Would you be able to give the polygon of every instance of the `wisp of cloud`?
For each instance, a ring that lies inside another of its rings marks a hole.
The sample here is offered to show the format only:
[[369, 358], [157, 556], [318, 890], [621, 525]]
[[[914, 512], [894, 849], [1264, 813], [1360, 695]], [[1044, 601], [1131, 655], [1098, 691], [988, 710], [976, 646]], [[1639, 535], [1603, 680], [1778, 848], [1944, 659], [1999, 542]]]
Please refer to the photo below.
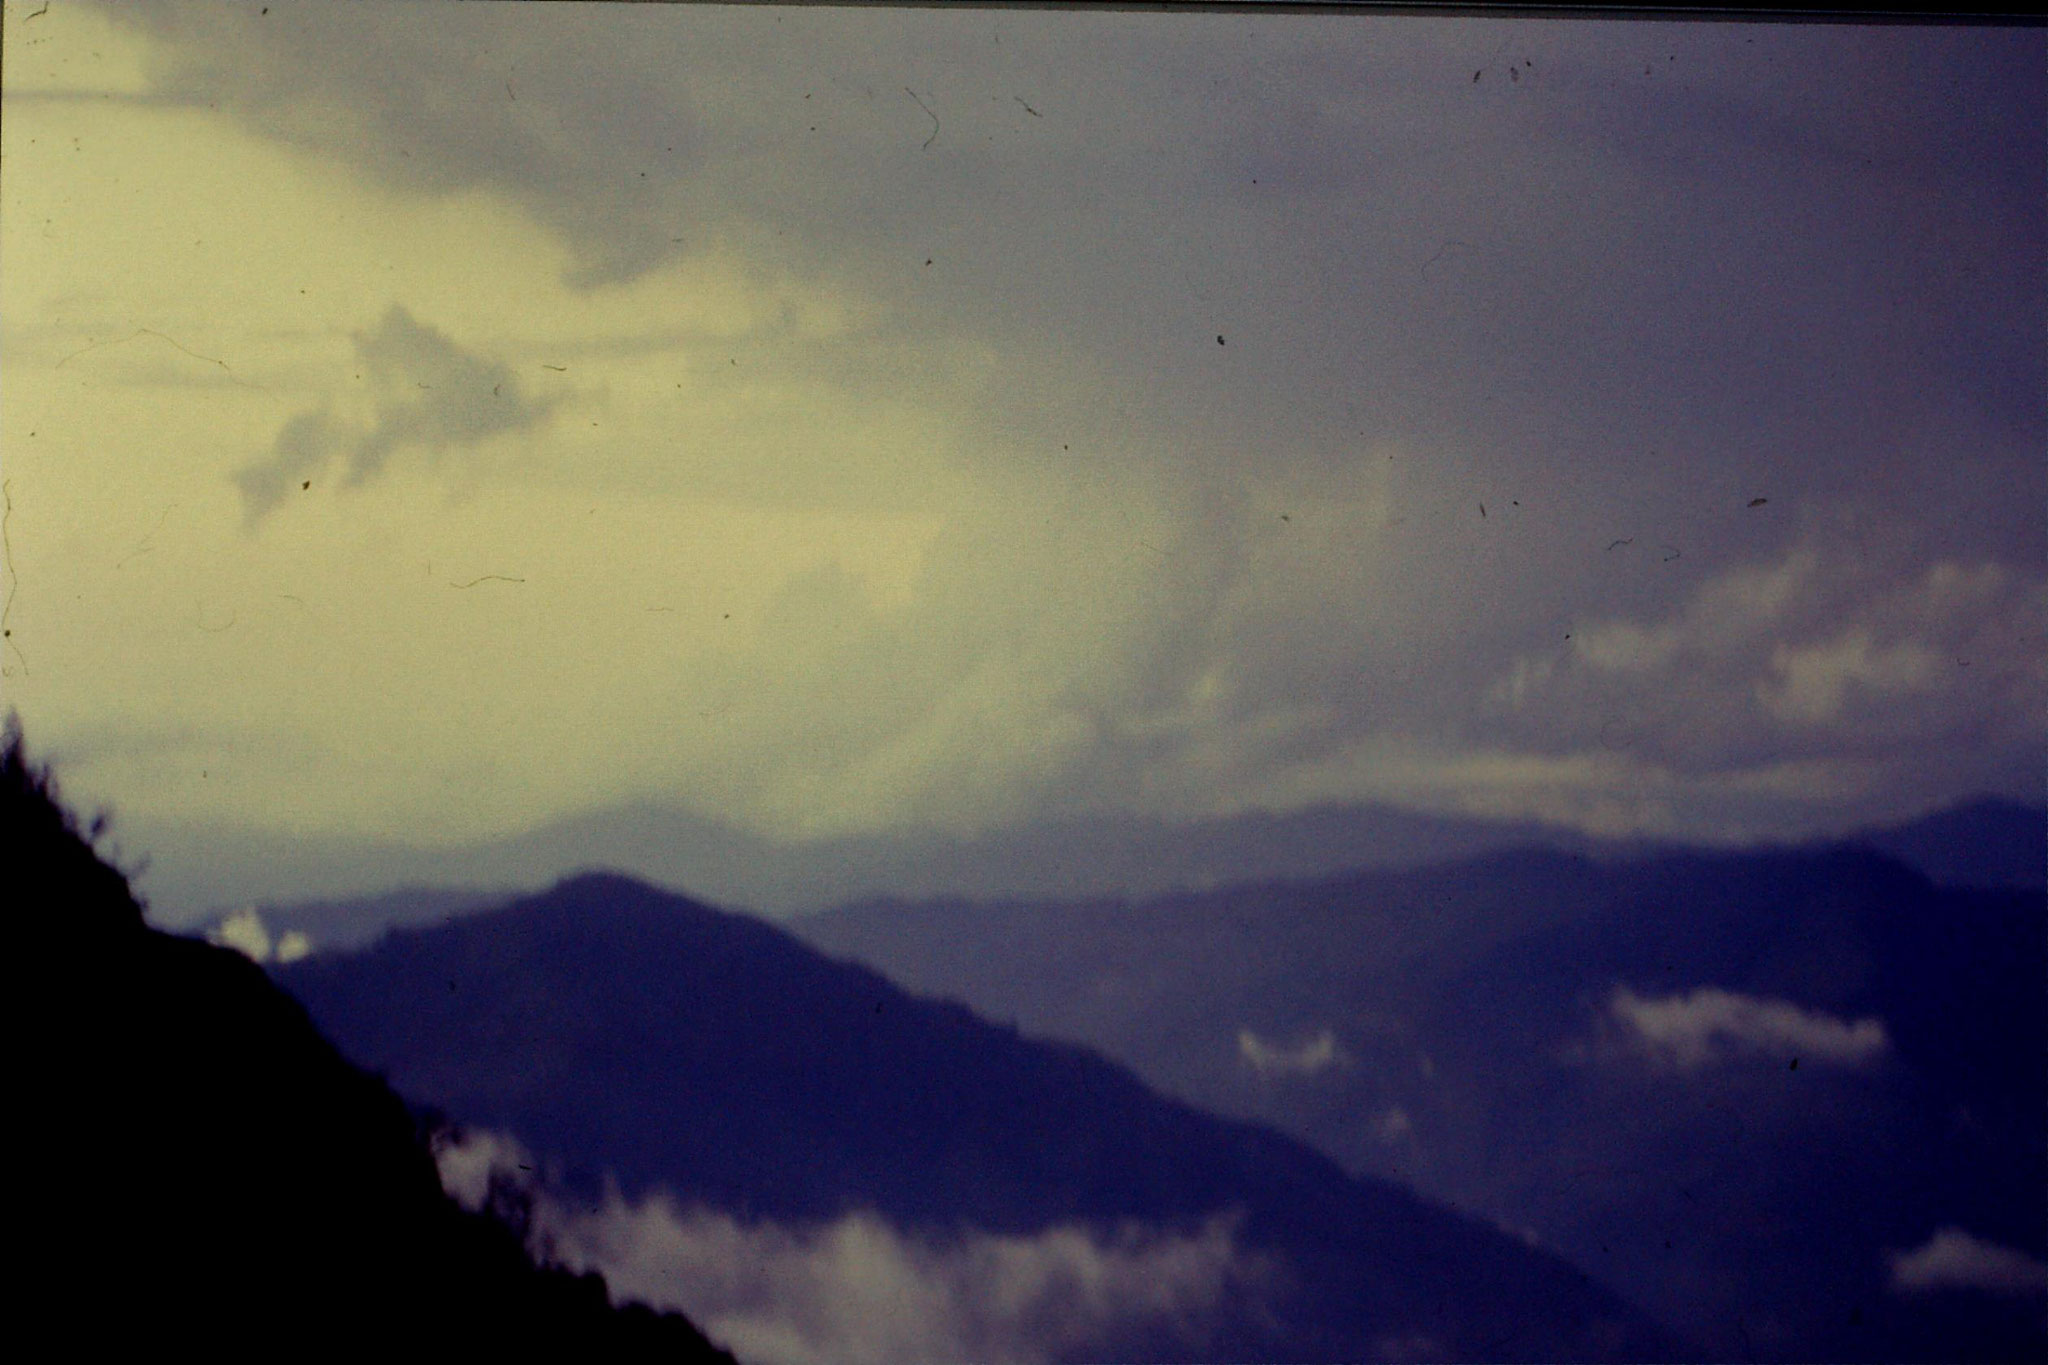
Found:
[[356, 335], [356, 355], [378, 390], [373, 417], [365, 424], [350, 424], [325, 407], [293, 416], [279, 432], [269, 457], [239, 471], [235, 477], [244, 499], [245, 525], [251, 529], [282, 502], [296, 484], [302, 486], [340, 454], [347, 459], [347, 482], [357, 485], [379, 475], [395, 450], [412, 444], [434, 451], [473, 447], [493, 437], [539, 425], [553, 405], [550, 400], [529, 400], [509, 366], [466, 351], [439, 330], [417, 321], [407, 309], [394, 303], [375, 330]]
[[1765, 1055], [1845, 1067], [1863, 1067], [1882, 1057], [1890, 1046], [1882, 1021], [1872, 1018], [1845, 1021], [1783, 1001], [1759, 999], [1714, 988], [1700, 988], [1687, 995], [1658, 998], [1640, 997], [1626, 987], [1617, 987], [1610, 1001], [1611, 1013], [1645, 1052], [1671, 1066], [1685, 1071], [1740, 1056]]
[[1956, 1227], [1944, 1227], [1920, 1248], [1891, 1256], [1891, 1286], [1896, 1292], [1919, 1293], [1950, 1289], [1966, 1289], [2005, 1294], [2048, 1294], [2048, 1265], [2018, 1250], [1984, 1241]]
[[970, 1231], [942, 1241], [909, 1235], [873, 1213], [856, 1212], [824, 1224], [800, 1227], [745, 1221], [715, 1210], [683, 1208], [663, 1193], [633, 1204], [611, 1190], [598, 1206], [574, 1206], [518, 1172], [536, 1165], [514, 1139], [479, 1132], [442, 1144], [438, 1153], [444, 1186], [470, 1208], [486, 1203], [494, 1180], [509, 1179], [531, 1193], [535, 1237], [572, 1268], [601, 1271], [616, 1298], [685, 1312], [744, 1359], [768, 1365], [891, 1365], [921, 1361], [1037, 1362], [1118, 1353], [1119, 1343], [1145, 1342], [1197, 1357], [1228, 1300], [1259, 1292], [1276, 1273], [1266, 1258], [1237, 1246], [1235, 1220], [1219, 1216], [1190, 1234], [1128, 1226], [1111, 1233], [1068, 1225], [1020, 1236]]

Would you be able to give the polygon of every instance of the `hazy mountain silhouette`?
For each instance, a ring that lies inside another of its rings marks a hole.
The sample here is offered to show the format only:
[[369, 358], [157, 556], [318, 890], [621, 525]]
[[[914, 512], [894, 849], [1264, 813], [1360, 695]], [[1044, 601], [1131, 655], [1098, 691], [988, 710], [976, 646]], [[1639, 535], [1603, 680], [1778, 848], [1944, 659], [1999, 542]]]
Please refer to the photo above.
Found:
[[[829, 960], [781, 930], [616, 876], [584, 875], [502, 909], [428, 930], [394, 932], [361, 954], [313, 958], [278, 968], [277, 976], [353, 1057], [386, 1073], [398, 1090], [476, 1126], [507, 1131], [566, 1166], [565, 1181], [592, 1193], [607, 1175], [633, 1194], [657, 1188], [743, 1216], [801, 1223], [872, 1209], [900, 1228], [941, 1238], [973, 1229], [1026, 1234], [1058, 1225], [1193, 1228], [1220, 1211], [1242, 1210], [1245, 1244], [1283, 1257], [1290, 1273], [1273, 1301], [1234, 1302], [1200, 1357], [1314, 1360], [1429, 1354], [1492, 1360], [1646, 1358], [1674, 1352], [1655, 1327], [1568, 1264], [1380, 1181], [1353, 1179], [1300, 1142], [1168, 1101], [1088, 1050], [1029, 1040], [950, 1004], [911, 997], [868, 969]], [[1117, 1358], [1187, 1357], [1184, 1339], [1119, 1342]]]
[[1919, 870], [1940, 885], [2048, 890], [2048, 808], [1992, 798], [1980, 798], [1891, 826], [1872, 829], [1855, 838]]
[[[967, 837], [915, 832], [780, 843], [676, 809], [641, 803], [574, 816], [510, 839], [441, 850], [362, 841], [162, 830], [149, 841], [156, 863], [150, 879], [172, 927], [208, 927], [230, 911], [257, 905], [274, 933], [303, 932], [316, 949], [357, 947], [390, 926], [431, 923], [506, 901], [584, 867], [605, 867], [682, 888], [711, 902], [781, 916], [877, 897], [1065, 900], [1110, 895], [1141, 897], [1185, 889], [1326, 876], [1367, 868], [1414, 868], [1515, 849], [1543, 848], [1617, 860], [1681, 847], [1642, 840], [1599, 840], [1566, 828], [1537, 823], [1429, 815], [1370, 805], [1326, 805], [1284, 814], [1253, 812], [1183, 823], [1128, 815], [1049, 821]], [[2048, 811], [1988, 797], [1917, 819], [1820, 843], [1859, 842], [1884, 850], [1943, 884], [2042, 887], [2048, 858]]]
[[2048, 1255], [2048, 1076], [2048, 917], [2036, 893], [1943, 889], [1873, 852], [1838, 850], [1670, 856], [1607, 864], [1550, 852], [1511, 853], [1433, 869], [1375, 872], [1126, 903], [873, 903], [798, 921], [793, 927], [819, 947], [870, 963], [914, 990], [951, 996], [1030, 1031], [1098, 1046], [1174, 1096], [1300, 1135], [1353, 1170], [1409, 1178], [1425, 1193], [1532, 1231], [1724, 1357], [1794, 1359], [2041, 1358], [2048, 1343], [2041, 1296], [1960, 1289], [1909, 1293], [1893, 1283], [1892, 1260], [1950, 1226], [2034, 1260]]
[[1060, 897], [1093, 894], [1108, 886], [1134, 895], [1262, 877], [1312, 875], [1360, 866], [1409, 866], [1513, 846], [1589, 847], [1589, 840], [1574, 831], [1540, 824], [1426, 815], [1379, 806], [1333, 805], [1282, 814], [1250, 812], [1187, 823], [1127, 814], [1049, 820], [968, 836], [925, 831], [780, 842], [675, 807], [638, 803], [578, 814], [508, 838], [446, 848], [421, 848], [388, 842], [165, 827], [148, 831], [156, 863], [149, 884], [177, 927], [192, 924], [212, 911], [316, 897], [336, 902], [390, 887], [543, 886], [576, 869], [606, 867], [669, 885], [687, 886], [711, 902], [782, 916], [881, 894]]
[[465, 1212], [444, 1195], [419, 1124], [392, 1091], [348, 1063], [316, 1032], [301, 1008], [237, 953], [149, 930], [121, 872], [103, 862], [59, 803], [49, 778], [26, 763], [18, 729], [10, 724], [0, 762], [0, 856], [14, 888], [17, 978], [37, 991], [11, 1112], [25, 1221], [15, 1225], [29, 1267], [18, 1302], [27, 1320], [59, 1333], [68, 1349], [185, 1343], [209, 1350], [562, 1350], [692, 1361], [731, 1361], [679, 1315], [611, 1307], [601, 1278], [534, 1266], [514, 1229], [485, 1214]]

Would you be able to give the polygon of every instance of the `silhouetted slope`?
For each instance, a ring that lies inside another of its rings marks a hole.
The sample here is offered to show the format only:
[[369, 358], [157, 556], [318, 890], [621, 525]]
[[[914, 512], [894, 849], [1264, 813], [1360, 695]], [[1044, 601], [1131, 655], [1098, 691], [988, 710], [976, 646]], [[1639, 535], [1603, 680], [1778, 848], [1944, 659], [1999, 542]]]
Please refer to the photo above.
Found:
[[[2037, 1258], [2048, 1256], [2048, 916], [2038, 893], [1949, 890], [1863, 848], [1666, 856], [1606, 865], [1550, 852], [1510, 853], [1456, 865], [1165, 897], [1136, 904], [880, 903], [831, 912], [795, 926], [816, 946], [870, 963], [915, 990], [947, 994], [1031, 1030], [1100, 1047], [1173, 1095], [1302, 1136], [1355, 1170], [1401, 1176], [1428, 1194], [1533, 1231], [1646, 1307], [1706, 1339], [1715, 1356], [1788, 1359], [1998, 1359], [2039, 1352], [2048, 1339], [2040, 1301], [1960, 1290], [1908, 1295], [1890, 1284], [1890, 1259], [1951, 1225]], [[1631, 1034], [1614, 1006], [1618, 988], [1659, 1004], [1668, 1022], [1701, 1009], [1699, 991], [1728, 992], [1795, 1025], [1778, 1045], [1702, 1036], [1703, 1055], [1674, 1061]], [[1836, 1064], [1813, 1051], [1853, 1021], [1877, 1021], [1883, 1044], [1866, 1057]]]
[[38, 991], [10, 1113], [25, 1222], [14, 1223], [17, 1248], [31, 1259], [25, 1285], [17, 1281], [19, 1318], [59, 1333], [67, 1349], [147, 1343], [256, 1349], [541, 1349], [730, 1362], [681, 1317], [609, 1306], [601, 1278], [534, 1268], [516, 1234], [492, 1218], [463, 1211], [442, 1193], [432, 1158], [404, 1104], [381, 1083], [350, 1065], [317, 1034], [302, 1009], [239, 954], [149, 930], [121, 874], [101, 862], [22, 755], [18, 734], [10, 729], [0, 775], [0, 859], [13, 887], [15, 978]]
[[865, 1208], [935, 1237], [970, 1228], [1022, 1233], [1073, 1223], [1190, 1229], [1220, 1210], [1245, 1210], [1244, 1240], [1287, 1257], [1294, 1281], [1277, 1305], [1242, 1305], [1230, 1330], [1208, 1348], [1220, 1358], [1350, 1359], [1435, 1352], [1475, 1359], [1644, 1358], [1672, 1350], [1644, 1320], [1563, 1262], [1380, 1182], [1355, 1180], [1297, 1141], [1168, 1102], [1091, 1052], [1024, 1039], [955, 1005], [910, 997], [871, 971], [825, 958], [774, 926], [714, 910], [618, 876], [587, 875], [499, 911], [428, 930], [394, 933], [360, 955], [304, 960], [277, 974], [352, 1055], [388, 1074], [396, 1088], [472, 1124], [508, 1130], [590, 1187], [607, 1172], [631, 1193], [657, 1186], [733, 1213], [807, 1222]]

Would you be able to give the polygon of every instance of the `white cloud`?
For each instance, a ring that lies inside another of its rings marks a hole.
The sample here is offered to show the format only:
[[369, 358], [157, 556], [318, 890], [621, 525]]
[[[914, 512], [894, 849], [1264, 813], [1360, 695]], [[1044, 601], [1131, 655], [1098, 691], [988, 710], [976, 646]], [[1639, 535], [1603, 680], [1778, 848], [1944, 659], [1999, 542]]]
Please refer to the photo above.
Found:
[[[1582, 629], [1574, 634], [1574, 653], [1587, 667], [1604, 672], [1648, 672], [1667, 666], [1684, 642], [1677, 627], [1669, 623], [1648, 629], [1626, 622], [1613, 622]], [[1542, 667], [1538, 682], [1548, 677], [1549, 669]], [[1537, 660], [1539, 667], [1550, 660]]]
[[1846, 694], [1855, 686], [1880, 694], [1925, 690], [1934, 684], [1939, 672], [1939, 657], [1928, 647], [1911, 641], [1877, 646], [1870, 630], [1856, 627], [1830, 639], [1806, 646], [1779, 646], [1772, 654], [1771, 667], [1775, 677], [1758, 685], [1758, 695], [1768, 712], [1782, 720], [1804, 725], [1833, 722], [1841, 714]]
[[[1586, 811], [1612, 802], [1626, 822], [1648, 832], [1742, 839], [1824, 826], [1835, 831], [1874, 817], [1844, 814], [1882, 792], [1893, 811], [1999, 782], [1994, 754], [2034, 753], [2048, 736], [2048, 671], [2038, 646], [2048, 628], [2048, 580], [1995, 563], [1879, 552], [1841, 531], [1819, 527], [1778, 552], [1716, 572], [1655, 611], [1577, 616], [1542, 649], [1518, 653], [1498, 668], [1484, 692], [1487, 727], [1506, 756], [1553, 765], [1561, 775], [1526, 793], [1505, 782], [1467, 779], [1468, 799], [1598, 830]], [[1661, 828], [1655, 804], [1663, 803], [1683, 827]], [[1560, 810], [1559, 790], [1578, 794]]]
[[207, 940], [219, 946], [231, 948], [260, 963], [272, 960], [273, 943], [267, 927], [256, 909], [250, 907], [233, 912], [207, 933]]
[[1610, 1001], [1611, 1013], [1641, 1049], [1669, 1065], [1686, 1070], [1744, 1055], [1762, 1055], [1804, 1063], [1850, 1067], [1866, 1066], [1884, 1055], [1890, 1045], [1882, 1022], [1874, 1017], [1845, 1021], [1783, 1001], [1761, 999], [1707, 987], [1683, 996], [1644, 998], [1625, 987], [1617, 987]]
[[448, 1194], [464, 1207], [473, 1210], [482, 1208], [487, 1201], [493, 1174], [532, 1169], [531, 1155], [515, 1139], [488, 1131], [479, 1130], [453, 1135], [443, 1135], [435, 1142], [434, 1151], [441, 1183]]
[[1970, 1289], [2009, 1294], [2036, 1294], [2048, 1292], [2048, 1264], [2019, 1250], [1983, 1241], [1954, 1226], [1940, 1229], [1926, 1244], [1910, 1252], [1896, 1253], [1891, 1257], [1891, 1285], [1896, 1292], [1918, 1293], [1949, 1289]]
[[1267, 1042], [1249, 1029], [1241, 1029], [1238, 1036], [1238, 1052], [1242, 1060], [1262, 1075], [1315, 1075], [1347, 1059], [1331, 1030], [1325, 1029], [1312, 1038], [1292, 1047]]
[[[1057, 1227], [1024, 1237], [970, 1231], [944, 1243], [904, 1234], [876, 1215], [858, 1212], [826, 1224], [801, 1227], [742, 1221], [710, 1209], [683, 1209], [663, 1194], [632, 1204], [613, 1191], [595, 1211], [572, 1207], [542, 1191], [535, 1198], [535, 1231], [568, 1266], [601, 1271], [616, 1298], [681, 1311], [742, 1358], [763, 1365], [849, 1365], [958, 1360], [1033, 1362], [1100, 1353], [1124, 1333], [1139, 1332], [1198, 1356], [1209, 1325], [1230, 1296], [1257, 1290], [1273, 1272], [1265, 1260], [1236, 1246], [1234, 1218], [1219, 1217], [1192, 1233]], [[535, 1164], [516, 1141], [484, 1132], [442, 1145], [438, 1153], [444, 1186], [468, 1207], [481, 1206], [494, 1179]]]
[[309, 937], [300, 930], [288, 930], [274, 939], [258, 910], [247, 906], [225, 917], [206, 934], [207, 941], [239, 952], [260, 964], [274, 960], [281, 963], [293, 962], [310, 955], [313, 946]]

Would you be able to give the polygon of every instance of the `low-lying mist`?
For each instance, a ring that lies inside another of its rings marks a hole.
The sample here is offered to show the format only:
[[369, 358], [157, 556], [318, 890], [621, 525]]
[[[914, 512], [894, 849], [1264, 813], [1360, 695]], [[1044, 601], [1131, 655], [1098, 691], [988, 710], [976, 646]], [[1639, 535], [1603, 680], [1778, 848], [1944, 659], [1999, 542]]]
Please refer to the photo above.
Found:
[[529, 1212], [528, 1235], [574, 1270], [600, 1270], [616, 1297], [685, 1311], [744, 1359], [762, 1365], [895, 1365], [923, 1361], [1042, 1362], [1177, 1349], [1199, 1353], [1224, 1305], [1273, 1282], [1277, 1267], [1238, 1245], [1234, 1219], [1219, 1216], [1191, 1236], [1129, 1225], [1110, 1231], [1063, 1225], [1027, 1237], [970, 1232], [941, 1241], [903, 1232], [879, 1215], [863, 1212], [808, 1226], [739, 1219], [720, 1211], [682, 1207], [662, 1192], [632, 1202], [612, 1188], [597, 1205], [572, 1200], [539, 1177], [535, 1159], [509, 1136], [472, 1131], [443, 1141], [438, 1154], [444, 1186], [467, 1207], [483, 1207], [497, 1188], [514, 1190]]

